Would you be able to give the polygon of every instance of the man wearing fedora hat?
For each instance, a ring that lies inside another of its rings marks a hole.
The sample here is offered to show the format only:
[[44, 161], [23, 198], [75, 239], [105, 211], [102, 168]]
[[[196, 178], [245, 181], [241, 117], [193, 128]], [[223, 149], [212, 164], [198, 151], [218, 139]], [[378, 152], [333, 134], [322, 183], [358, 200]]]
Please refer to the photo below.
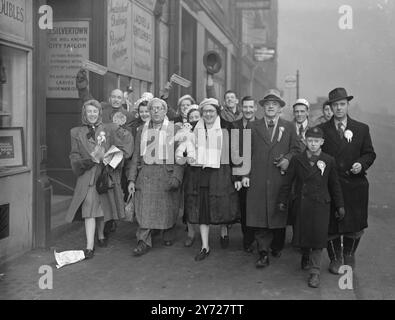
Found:
[[274, 256], [279, 256], [279, 250], [282, 248], [273, 248], [273, 238], [276, 230], [285, 228], [287, 220], [287, 212], [279, 211], [276, 203], [279, 190], [285, 179], [284, 175], [288, 167], [291, 157], [299, 152], [295, 128], [292, 123], [279, 117], [282, 107], [286, 106], [280, 94], [277, 90], [269, 90], [264, 97], [259, 103], [264, 108], [264, 118], [249, 123], [248, 128], [251, 128], [252, 140], [251, 171], [249, 176], [243, 177], [242, 184], [245, 188], [249, 188], [247, 193], [246, 218], [246, 225], [253, 228], [259, 254], [259, 258], [256, 262], [256, 268], [263, 268], [270, 264], [268, 254], [270, 247]]
[[[339, 268], [343, 263], [355, 268], [355, 253], [364, 230], [367, 226], [368, 212], [369, 183], [366, 177], [366, 172], [373, 163], [376, 157], [376, 154], [373, 147], [368, 125], [357, 121], [353, 119], [348, 115], [349, 103], [353, 98], [353, 96], [349, 96], [344, 88], [336, 88], [330, 92], [328, 102], [334, 114], [331, 120], [318, 126], [323, 130], [325, 136], [325, 140], [322, 150], [335, 158], [337, 165], [337, 169], [343, 193], [346, 214], [344, 218], [340, 221], [336, 218], [335, 209], [332, 205], [329, 227], [329, 238], [327, 250], [330, 260], [329, 272], [339, 274]], [[343, 253], [341, 243], [341, 236], [343, 239]]]

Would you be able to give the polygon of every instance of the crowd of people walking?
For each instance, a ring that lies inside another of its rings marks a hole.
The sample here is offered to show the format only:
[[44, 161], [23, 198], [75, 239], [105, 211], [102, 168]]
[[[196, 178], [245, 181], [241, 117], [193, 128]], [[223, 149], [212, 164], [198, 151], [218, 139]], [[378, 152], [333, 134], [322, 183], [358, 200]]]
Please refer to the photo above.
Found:
[[[230, 90], [225, 93], [223, 106], [216, 96], [211, 75], [207, 82], [207, 97], [198, 104], [189, 94], [180, 98], [175, 112], [164, 99], [145, 93], [128, 111], [121, 89], [113, 90], [108, 103], [95, 101], [88, 93], [82, 70], [76, 83], [83, 101], [81, 126], [71, 129], [71, 166], [78, 179], [67, 217], [68, 221], [84, 218], [87, 243], [85, 253], [87, 258], [93, 258], [95, 247], [95, 229], [97, 229], [97, 245], [102, 247], [107, 245], [111, 228], [115, 229], [114, 221], [125, 218], [125, 201], [130, 193], [138, 226], [133, 256], [144, 256], [152, 246], [152, 235], [157, 229], [162, 232], [164, 246], [171, 246], [175, 238], [175, 227], [181, 212], [187, 231], [184, 243], [185, 247], [191, 247], [200, 233], [201, 248], [195, 257], [196, 262], [208, 258], [211, 251], [209, 240], [210, 226], [220, 225], [220, 246], [225, 249], [229, 246], [229, 227], [235, 223], [241, 223], [243, 238], [243, 250], [252, 254], [256, 245], [257, 253], [256, 268], [266, 268], [270, 263], [269, 256], [280, 257], [283, 250], [287, 225], [292, 225], [293, 245], [301, 249], [301, 269], [310, 270], [308, 286], [319, 288], [322, 250], [326, 248], [330, 259], [329, 272], [337, 274], [342, 263], [355, 268], [355, 253], [364, 231], [367, 227], [369, 186], [366, 173], [376, 158], [368, 126], [351, 118], [348, 112], [352, 98], [343, 87], [329, 91], [328, 99], [323, 106], [323, 115], [313, 123], [309, 117], [310, 105], [306, 99], [298, 99], [293, 106], [294, 121], [290, 122], [281, 117], [285, 102], [277, 89], [268, 90], [260, 100], [247, 95], [239, 102], [236, 92]], [[256, 118], [257, 108], [263, 108], [263, 119]], [[248, 172], [236, 169], [247, 164]]]

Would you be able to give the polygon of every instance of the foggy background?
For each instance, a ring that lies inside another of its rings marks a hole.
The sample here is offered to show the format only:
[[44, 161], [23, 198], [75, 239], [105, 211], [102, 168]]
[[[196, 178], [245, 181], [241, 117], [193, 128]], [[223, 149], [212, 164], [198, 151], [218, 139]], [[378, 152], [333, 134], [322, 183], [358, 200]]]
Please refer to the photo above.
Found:
[[[287, 75], [295, 75], [298, 68], [300, 72], [300, 97], [305, 97], [311, 102], [315, 102], [317, 96], [327, 96], [329, 91], [336, 87], [345, 87], [350, 95], [355, 95], [352, 105], [365, 111], [395, 114], [394, 108], [395, 76], [395, 0], [297, 0], [279, 0], [279, 15], [278, 62], [278, 87], [284, 90], [284, 97], [293, 104], [296, 96], [296, 90], [284, 88], [284, 80]], [[353, 30], [340, 30], [338, 22], [342, 15], [338, 12], [341, 5], [350, 5], [353, 10]]]

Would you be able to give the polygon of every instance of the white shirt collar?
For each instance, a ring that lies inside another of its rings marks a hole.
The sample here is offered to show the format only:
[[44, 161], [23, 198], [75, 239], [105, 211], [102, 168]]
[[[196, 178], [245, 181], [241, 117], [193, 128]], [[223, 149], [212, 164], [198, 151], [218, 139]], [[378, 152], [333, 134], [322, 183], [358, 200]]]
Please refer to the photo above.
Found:
[[[302, 123], [303, 129], [303, 131], [305, 131], [308, 125], [308, 119], [307, 119]], [[300, 124], [296, 122], [295, 121], [296, 129], [299, 130]]]
[[[273, 119], [272, 119], [274, 123], [274, 128], [276, 128], [278, 121], [280, 116], [278, 115]], [[268, 127], [268, 120], [265, 116], [264, 118], [265, 122], [267, 129]]]

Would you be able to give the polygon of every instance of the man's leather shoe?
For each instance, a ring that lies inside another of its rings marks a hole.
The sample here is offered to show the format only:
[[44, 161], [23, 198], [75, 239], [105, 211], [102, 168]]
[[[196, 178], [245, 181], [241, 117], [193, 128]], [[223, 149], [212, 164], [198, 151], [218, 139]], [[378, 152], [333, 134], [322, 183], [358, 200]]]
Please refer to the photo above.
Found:
[[145, 254], [149, 251], [150, 247], [143, 242], [144, 241], [139, 241], [137, 246], [133, 251], [133, 255], [136, 256], [141, 256]]
[[282, 253], [280, 249], [280, 251], [275, 250], [272, 250], [271, 253], [273, 257], [278, 258], [280, 257]]
[[221, 248], [224, 249], [228, 248], [229, 244], [229, 236], [227, 235], [223, 237], [221, 235], [220, 240]]
[[301, 260], [301, 269], [304, 270], [309, 270], [311, 268], [310, 259], [309, 255], [307, 255], [303, 254]]
[[268, 266], [269, 264], [269, 258], [267, 254], [261, 254], [259, 259], [257, 260], [255, 266], [256, 264], [256, 268], [264, 268]]
[[209, 255], [210, 251], [206, 251], [208, 250], [204, 248], [195, 256], [195, 261], [200, 261], [205, 259]]
[[98, 239], [98, 246], [102, 248], [107, 247], [108, 243], [108, 242], [107, 238], [103, 238], [105, 239]]
[[339, 268], [341, 267], [342, 263], [340, 260], [331, 260], [329, 266], [329, 272], [335, 275], [339, 275]]
[[187, 247], [191, 247], [193, 245], [195, 238], [193, 237], [189, 237], [188, 235], [188, 237], [184, 242], [184, 246]]
[[85, 259], [92, 259], [94, 255], [94, 249], [90, 250], [92, 249], [85, 249], [84, 251]]
[[167, 246], [172, 246], [173, 245], [173, 241], [169, 240], [165, 241], [163, 241], [164, 245]]
[[320, 285], [320, 275], [318, 274], [310, 274], [310, 276], [308, 282], [308, 286], [312, 288], [318, 288]]

